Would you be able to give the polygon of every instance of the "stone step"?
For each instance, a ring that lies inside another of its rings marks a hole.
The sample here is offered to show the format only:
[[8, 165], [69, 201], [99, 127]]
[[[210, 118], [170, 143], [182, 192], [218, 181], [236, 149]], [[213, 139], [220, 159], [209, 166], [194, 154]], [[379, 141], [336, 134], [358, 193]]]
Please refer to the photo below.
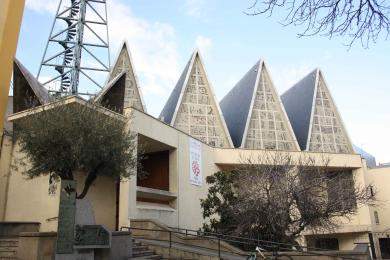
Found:
[[133, 257], [129, 259], [139, 260], [148, 259], [161, 259], [163, 258], [159, 255], [151, 255], [149, 256]]
[[16, 239], [0, 239], [0, 247], [17, 247], [18, 245], [18, 240]]
[[154, 252], [150, 250], [146, 249], [148, 250], [137, 251], [139, 252], [133, 252], [133, 257], [137, 257], [148, 256], [154, 255]]
[[153, 251], [149, 249], [147, 245], [145, 245], [137, 240], [136, 241], [133, 237], [132, 242], [133, 240], [133, 257], [130, 259], [162, 259], [162, 257], [161, 256], [154, 253]]
[[17, 251], [16, 250], [12, 250], [10, 251], [0, 251], [0, 259], [5, 258], [7, 258], [16, 257], [17, 253]]
[[148, 250], [148, 247], [145, 245], [135, 245], [137, 246], [133, 246], [133, 252], [136, 251]]
[[0, 247], [0, 254], [2, 252], [6, 252], [17, 251], [17, 247]]

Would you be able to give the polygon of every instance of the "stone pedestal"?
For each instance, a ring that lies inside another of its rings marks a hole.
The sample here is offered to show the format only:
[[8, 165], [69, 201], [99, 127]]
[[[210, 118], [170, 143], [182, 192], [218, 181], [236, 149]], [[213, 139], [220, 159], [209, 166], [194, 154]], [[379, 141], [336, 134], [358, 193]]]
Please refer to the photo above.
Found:
[[[76, 200], [75, 197], [75, 182], [65, 181], [61, 186], [60, 212], [59, 223], [64, 225], [61, 229], [59, 225], [58, 239], [60, 242], [60, 248], [57, 247], [55, 259], [58, 260], [74, 260], [78, 259], [87, 260], [93, 260], [95, 255], [94, 248], [110, 248], [111, 234], [103, 227], [100, 228], [109, 235], [109, 242], [107, 246], [97, 246], [93, 245], [93, 237], [95, 235], [92, 231], [92, 235], [87, 233], [92, 229], [99, 230], [99, 226], [95, 226], [95, 219], [92, 205], [88, 199]], [[92, 245], [87, 245], [90, 240]], [[64, 244], [64, 241], [66, 246], [61, 248]], [[70, 236], [73, 240], [70, 242]], [[84, 242], [88, 243], [85, 245], [82, 243]], [[74, 193], [70, 193], [69, 191], [73, 192], [74, 189]], [[72, 250], [70, 250], [70, 243]], [[95, 236], [98, 236], [100, 233]]]

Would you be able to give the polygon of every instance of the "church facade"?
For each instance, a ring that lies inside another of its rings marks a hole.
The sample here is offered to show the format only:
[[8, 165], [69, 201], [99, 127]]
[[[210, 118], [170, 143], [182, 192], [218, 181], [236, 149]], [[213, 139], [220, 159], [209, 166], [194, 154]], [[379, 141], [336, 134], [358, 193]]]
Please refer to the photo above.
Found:
[[[130, 224], [132, 219], [154, 219], [173, 227], [199, 229], [203, 222], [200, 199], [207, 197], [208, 187], [205, 178], [220, 170], [231, 169], [243, 163], [243, 158], [256, 158], [275, 153], [289, 153], [294, 159], [304, 155], [316, 159], [316, 166], [323, 167], [321, 158], [325, 156], [330, 159], [326, 167], [347, 171], [354, 176], [357, 185], [368, 186], [378, 184], [379, 196], [390, 199], [384, 183], [390, 179], [390, 169], [370, 169], [361, 155], [356, 153], [321, 70], [316, 69], [279, 97], [266, 64], [263, 60], [259, 60], [226, 95], [219, 103], [216, 99], [200, 53], [196, 50], [191, 56], [159, 117], [155, 118], [147, 113], [128, 44], [123, 43], [104, 89], [93, 100], [107, 107], [108, 112], [121, 116], [128, 121], [128, 129], [137, 134], [139, 150], [146, 156], [141, 163], [149, 175], [146, 179], [131, 178], [128, 182], [116, 183], [108, 178], [98, 178], [87, 196], [94, 208], [97, 223], [102, 224], [113, 230]], [[0, 221], [20, 221], [39, 222], [41, 231], [55, 231], [57, 227], [59, 192], [48, 194], [49, 180], [46, 176], [27, 181], [22, 174], [22, 169], [12, 168], [13, 163], [20, 158], [17, 145], [12, 138], [12, 134], [4, 134], [2, 140], [0, 168], [5, 180], [0, 183]], [[342, 250], [351, 250], [359, 243], [374, 243], [379, 255], [381, 239], [386, 239], [390, 228], [390, 208], [363, 206], [358, 208], [358, 214], [349, 220], [345, 220], [338, 230], [314, 234], [308, 230], [304, 235], [304, 243], [312, 246], [328, 243]], [[8, 121], [6, 127], [7, 133], [12, 133], [12, 121], [25, 116], [31, 108], [22, 101], [32, 97], [38, 105], [48, 106], [55, 101], [17, 59], [14, 64], [14, 96], [9, 98]], [[71, 95], [65, 102], [85, 105], [87, 101]]]

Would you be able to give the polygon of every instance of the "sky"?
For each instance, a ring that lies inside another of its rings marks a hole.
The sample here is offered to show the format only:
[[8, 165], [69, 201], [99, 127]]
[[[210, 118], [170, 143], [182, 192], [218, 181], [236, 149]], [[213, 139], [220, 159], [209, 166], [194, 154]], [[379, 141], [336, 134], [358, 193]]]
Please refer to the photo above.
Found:
[[[375, 156], [378, 162], [390, 162], [390, 40], [380, 39], [368, 48], [364, 48], [358, 43], [351, 48], [346, 47], [347, 38], [330, 38], [319, 36], [298, 38], [297, 34], [302, 31], [303, 27], [285, 26], [281, 25], [281, 18], [276, 13], [273, 17], [261, 16], [248, 16], [243, 13], [252, 4], [251, 0], [107, 0], [111, 61], [113, 62], [124, 39], [128, 42], [148, 113], [158, 116], [170, 94], [193, 51], [198, 48], [202, 55], [210, 82], [219, 101], [234, 85], [260, 58], [265, 60], [278, 93], [281, 94], [315, 68], [321, 68], [352, 142]], [[19, 39], [17, 58], [36, 76], [59, 0], [26, 0], [26, 4]]]

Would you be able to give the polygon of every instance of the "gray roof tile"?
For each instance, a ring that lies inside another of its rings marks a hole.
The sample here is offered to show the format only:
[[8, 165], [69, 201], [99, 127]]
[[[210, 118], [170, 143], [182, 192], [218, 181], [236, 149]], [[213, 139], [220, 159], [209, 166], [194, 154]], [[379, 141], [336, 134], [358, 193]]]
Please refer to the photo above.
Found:
[[188, 73], [188, 72], [192, 58], [192, 55], [181, 75], [175, 87], [172, 92], [159, 116], [159, 118], [163, 121], [168, 124], [172, 124], [174, 122], [171, 122], [175, 111], [175, 109], [179, 100], [180, 95], [183, 87], [185, 87], [184, 82]]
[[281, 95], [281, 99], [284, 106], [292, 127], [298, 142], [300, 146], [301, 150], [306, 150], [307, 141], [310, 124], [311, 113], [315, 88], [316, 81], [317, 69], [310, 73], [292, 87], [285, 92]]
[[235, 147], [240, 147], [245, 129], [245, 127], [250, 108], [250, 105], [252, 98], [258, 72], [260, 68], [261, 61], [258, 61], [230, 91], [225, 96], [220, 102], [220, 106], [224, 117], [233, 142]]

